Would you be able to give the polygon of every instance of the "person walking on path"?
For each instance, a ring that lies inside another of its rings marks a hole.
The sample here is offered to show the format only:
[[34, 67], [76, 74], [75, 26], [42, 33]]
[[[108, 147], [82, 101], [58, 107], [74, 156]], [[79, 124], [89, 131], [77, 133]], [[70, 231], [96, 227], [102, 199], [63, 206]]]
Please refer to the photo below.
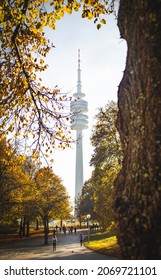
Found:
[[54, 234], [52, 238], [53, 250], [54, 251], [56, 251], [57, 239], [56, 235]]
[[84, 239], [84, 237], [82, 233], [80, 235], [80, 246], [82, 246]]

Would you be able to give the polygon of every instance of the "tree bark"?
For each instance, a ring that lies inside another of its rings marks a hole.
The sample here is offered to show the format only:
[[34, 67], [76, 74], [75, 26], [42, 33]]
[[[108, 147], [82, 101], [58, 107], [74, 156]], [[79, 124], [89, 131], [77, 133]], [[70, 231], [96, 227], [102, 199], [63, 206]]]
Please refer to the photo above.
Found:
[[39, 230], [39, 221], [40, 220], [36, 219], [36, 230]]
[[46, 216], [45, 215], [43, 220], [44, 224], [44, 245], [48, 245], [48, 236], [49, 230], [48, 217]]
[[61, 217], [60, 222], [60, 226], [62, 229], [63, 223], [63, 219]]
[[22, 226], [23, 237], [25, 237], [26, 229], [26, 216], [24, 216], [23, 221], [23, 228]]
[[21, 217], [19, 228], [19, 237], [22, 238], [23, 232], [22, 234], [23, 230], [23, 222]]
[[123, 153], [123, 159], [122, 168], [115, 182], [115, 213], [116, 233], [124, 259], [161, 259], [161, 174], [160, 170], [161, 164], [161, 0], [149, 1], [151, 0], [121, 0], [119, 9], [118, 20], [118, 24], [121, 36], [126, 40], [128, 49], [127, 53], [126, 66], [122, 80], [119, 86], [118, 95], [118, 103], [119, 109], [117, 122], [117, 126], [120, 134]]
[[26, 226], [27, 226], [26, 231], [26, 237], [29, 237], [30, 235], [30, 223], [29, 219], [27, 219]]

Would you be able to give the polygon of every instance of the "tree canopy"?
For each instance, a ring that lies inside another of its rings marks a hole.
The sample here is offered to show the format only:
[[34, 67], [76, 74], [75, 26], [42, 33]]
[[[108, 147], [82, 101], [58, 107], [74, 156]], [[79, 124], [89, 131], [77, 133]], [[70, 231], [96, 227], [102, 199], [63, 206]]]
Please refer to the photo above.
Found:
[[46, 167], [40, 168], [34, 165], [32, 158], [26, 158], [14, 151], [13, 147], [6, 141], [5, 137], [1, 137], [0, 144], [0, 224], [9, 224], [14, 221], [27, 220], [32, 221], [39, 217], [44, 223], [44, 220], [48, 222], [54, 219], [66, 218], [69, 217], [71, 209], [70, 206], [69, 197], [65, 188], [62, 183], [61, 178], [54, 174], [52, 168]]
[[36, 189], [35, 196], [35, 206], [37, 211], [42, 218], [44, 218], [44, 216], [48, 216], [49, 221], [50, 220], [54, 219], [54, 220], [62, 218], [64, 218], [65, 215], [70, 213], [70, 211], [69, 198], [65, 188], [62, 183], [61, 179], [56, 175], [54, 174], [52, 169], [49, 167], [46, 167], [39, 169], [35, 176]]
[[1, 70], [0, 79], [1, 83], [0, 96], [2, 127], [6, 134], [21, 138], [33, 152], [35, 158], [39, 153], [47, 154], [51, 154], [56, 145], [63, 149], [68, 146], [71, 140], [71, 132], [69, 127], [70, 113], [66, 108], [67, 102], [70, 101], [70, 96], [61, 92], [56, 85], [51, 89], [44, 85], [39, 74], [46, 69], [45, 58], [54, 45], [45, 35], [45, 27], [56, 28], [56, 22], [63, 17], [65, 13], [71, 14], [74, 11], [81, 11], [83, 18], [94, 19], [95, 24], [97, 21], [97, 28], [100, 28], [101, 24], [105, 24], [105, 19], [99, 17], [102, 15], [113, 12], [114, 8], [113, 1], [94, 1], [88, 0], [76, 1], [72, 0], [64, 1], [40, 0], [6, 0], [0, 2], [0, 30], [1, 38], [0, 55], [1, 57], [0, 62]]
[[93, 127], [91, 138], [91, 143], [94, 148], [94, 151], [90, 163], [94, 168], [91, 178], [85, 183], [82, 191], [82, 195], [79, 201], [80, 204], [77, 211], [78, 211], [79, 215], [86, 215], [89, 213], [91, 214], [91, 218], [97, 220], [102, 228], [105, 229], [113, 224], [114, 218], [113, 204], [114, 202], [114, 181], [120, 169], [121, 158], [122, 156], [121, 150], [120, 139], [116, 128], [117, 106], [115, 102], [111, 101], [106, 104], [103, 108], [100, 108], [98, 113], [96, 116], [96, 123]]

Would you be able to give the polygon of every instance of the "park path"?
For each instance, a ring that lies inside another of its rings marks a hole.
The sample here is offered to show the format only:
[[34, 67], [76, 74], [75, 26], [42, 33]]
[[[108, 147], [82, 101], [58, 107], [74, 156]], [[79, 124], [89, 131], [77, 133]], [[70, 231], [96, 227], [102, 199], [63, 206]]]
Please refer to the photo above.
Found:
[[100, 254], [90, 250], [83, 246], [81, 247], [79, 243], [79, 237], [80, 231], [72, 234], [64, 234], [62, 233], [57, 235], [58, 240], [57, 243], [57, 248], [56, 252], [53, 252], [52, 243], [52, 237], [53, 236], [49, 235], [49, 245], [43, 245], [44, 240], [43, 237], [37, 237], [25, 240], [19, 240], [12, 243], [6, 244], [0, 246], [0, 259], [3, 260], [54, 260], [52, 259], [59, 260], [114, 260], [115, 258], [110, 257], [106, 255]]

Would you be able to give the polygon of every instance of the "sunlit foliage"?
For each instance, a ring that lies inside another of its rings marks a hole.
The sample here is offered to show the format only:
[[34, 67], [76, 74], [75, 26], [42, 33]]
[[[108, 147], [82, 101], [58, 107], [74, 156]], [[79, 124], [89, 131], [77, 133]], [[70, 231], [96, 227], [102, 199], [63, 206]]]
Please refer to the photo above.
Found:
[[33, 200], [32, 196], [33, 192], [33, 188], [34, 184], [32, 179], [28, 172], [24, 172], [25, 157], [17, 154], [15, 150], [13, 150], [12, 146], [7, 143], [5, 137], [2, 137], [0, 141], [0, 211], [1, 213], [0, 220], [4, 222], [13, 218], [17, 218], [17, 219], [21, 217], [25, 211], [25, 205], [29, 205], [29, 201]]
[[[68, 195], [64, 186], [60, 178], [54, 174], [51, 168], [40, 168], [34, 164], [32, 158], [26, 158], [16, 152], [6, 140], [6, 138], [1, 136], [0, 141], [0, 224], [3, 225], [14, 223], [15, 224], [20, 223], [20, 236], [25, 236], [27, 230], [29, 235], [29, 222], [36, 220], [38, 218], [42, 220], [44, 224], [44, 230], [48, 229], [49, 222], [53, 219], [67, 218], [71, 210]], [[48, 232], [44, 231], [47, 237]]]
[[64, 186], [63, 185], [61, 180], [58, 176], [54, 174], [52, 169], [49, 167], [46, 167], [39, 169], [35, 176], [36, 189], [35, 196], [35, 207], [36, 207], [39, 214], [42, 218], [46, 215], [48, 216], [48, 219], [56, 219], [64, 217], [64, 215], [67, 212], [69, 213], [71, 209], [70, 210], [69, 203], [69, 197]]
[[36, 187], [35, 198], [35, 209], [38, 214], [41, 218], [43, 222], [44, 226], [45, 240], [45, 244], [48, 244], [49, 222], [50, 221], [63, 218], [70, 214], [71, 208], [70, 210], [69, 198], [65, 188], [62, 183], [61, 179], [53, 173], [52, 169], [49, 167], [44, 167], [46, 168], [42, 168], [36, 173], [35, 178]]
[[93, 127], [91, 139], [91, 142], [94, 148], [94, 151], [91, 160], [91, 164], [94, 168], [91, 178], [85, 183], [82, 191], [82, 195], [80, 201], [80, 205], [81, 215], [90, 213], [92, 219], [96, 219], [99, 223], [103, 231], [113, 224], [114, 218], [113, 202], [114, 196], [114, 189], [113, 187], [114, 181], [120, 169], [121, 157], [121, 149], [119, 136], [116, 128], [117, 106], [115, 102], [111, 101], [104, 108], [100, 108], [98, 113], [96, 116], [96, 123]]
[[81, 10], [82, 16], [99, 22], [96, 28], [100, 28], [101, 24], [105, 24], [105, 19], [99, 18], [101, 14], [111, 13], [114, 8], [113, 1], [74, 1], [70, 0], [66, 1], [38, 0], [5, 0], [0, 2], [0, 32], [1, 36], [0, 55], [0, 65], [1, 69], [0, 78], [1, 89], [0, 87], [1, 123], [2, 127], [6, 133], [15, 137], [20, 137], [23, 141], [27, 143], [31, 154], [31, 146], [34, 158], [36, 158], [41, 154], [51, 155], [52, 149], [57, 146], [63, 149], [69, 146], [69, 142], [72, 140], [69, 126], [70, 114], [66, 107], [70, 98], [67, 94], [61, 93], [55, 82], [55, 86], [51, 89], [42, 84], [41, 78], [39, 74], [47, 68], [45, 61], [46, 56], [54, 45], [49, 39], [45, 37], [45, 27], [56, 28], [56, 22], [63, 17], [65, 13], [71, 14], [72, 12]]

